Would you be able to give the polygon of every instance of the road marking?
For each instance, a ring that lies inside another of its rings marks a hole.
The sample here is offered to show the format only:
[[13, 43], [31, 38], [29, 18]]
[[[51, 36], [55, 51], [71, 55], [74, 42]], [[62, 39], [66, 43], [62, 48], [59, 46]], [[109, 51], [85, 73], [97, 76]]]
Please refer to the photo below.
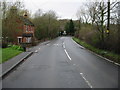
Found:
[[39, 49], [40, 51], [40, 48]]
[[69, 59], [70, 61], [71, 59], [71, 58], [65, 48], [64, 50], [66, 54]]
[[72, 64], [75, 65], [77, 64]]
[[34, 51], [37, 52], [38, 52], [38, 50]]
[[52, 45], [59, 46], [59, 44], [58, 44], [54, 44]]
[[71, 39], [74, 43], [82, 49], [84, 49], [86, 48], [82, 46], [76, 42], [72, 39]]
[[85, 81], [91, 89], [92, 88], [93, 88], [89, 81], [87, 80], [83, 74], [84, 73], [80, 73], [80, 74]]
[[114, 63], [119, 66], [120, 66], [120, 64], [118, 63]]
[[95, 52], [88, 50], [88, 51], [101, 58], [107, 61], [116, 65], [120, 66], [120, 64], [113, 61], [107, 58], [95, 53]]
[[63, 45], [64, 50], [65, 49], [65, 45]]
[[65, 45], [63, 41], [63, 47], [65, 50]]
[[47, 45], [49, 45], [48, 43]]

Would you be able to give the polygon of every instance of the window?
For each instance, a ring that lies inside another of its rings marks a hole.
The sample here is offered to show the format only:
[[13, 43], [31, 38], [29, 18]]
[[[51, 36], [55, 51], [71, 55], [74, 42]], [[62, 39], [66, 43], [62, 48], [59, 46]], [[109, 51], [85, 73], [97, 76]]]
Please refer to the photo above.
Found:
[[31, 43], [31, 37], [26, 37], [26, 41], [27, 43]]
[[28, 26], [26, 24], [26, 29], [25, 29], [27, 33], [28, 31]]

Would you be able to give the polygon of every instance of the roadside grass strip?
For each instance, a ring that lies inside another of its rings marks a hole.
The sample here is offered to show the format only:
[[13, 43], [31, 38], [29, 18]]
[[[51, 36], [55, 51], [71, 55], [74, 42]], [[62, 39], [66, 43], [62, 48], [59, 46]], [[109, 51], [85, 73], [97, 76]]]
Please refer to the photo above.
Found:
[[2, 55], [1, 53], [2, 57], [2, 61], [1, 59], [0, 63], [2, 63], [14, 57], [23, 52], [23, 51], [16, 50], [12, 48], [6, 48], [2, 49]]

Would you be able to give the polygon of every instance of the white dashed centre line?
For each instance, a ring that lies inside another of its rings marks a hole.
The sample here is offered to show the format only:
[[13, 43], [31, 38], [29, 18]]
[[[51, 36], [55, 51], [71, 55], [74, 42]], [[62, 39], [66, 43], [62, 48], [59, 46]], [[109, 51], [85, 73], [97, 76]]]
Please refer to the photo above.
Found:
[[72, 64], [75, 65], [77, 64]]
[[38, 52], [38, 50], [34, 51], [37, 52]]
[[65, 45], [63, 45], [64, 50], [65, 49]]
[[65, 44], [63, 42], [63, 47], [65, 50]]
[[65, 48], [64, 50], [66, 54], [70, 61], [71, 60], [72, 60], [67, 51], [66, 50]]
[[89, 82], [85, 77], [82, 72], [81, 74], [80, 72], [80, 74], [85, 81], [91, 89], [92, 88], [93, 88], [91, 84]]

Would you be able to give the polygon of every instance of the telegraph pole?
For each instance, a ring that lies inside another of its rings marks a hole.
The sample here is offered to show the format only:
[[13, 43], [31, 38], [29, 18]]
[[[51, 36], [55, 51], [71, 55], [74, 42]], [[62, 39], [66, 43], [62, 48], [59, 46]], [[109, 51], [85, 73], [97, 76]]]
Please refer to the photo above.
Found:
[[108, 2], [108, 9], [107, 22], [107, 31], [106, 31], [109, 36], [109, 34], [110, 30], [109, 32], [110, 26], [110, 0], [108, 0], [107, 4]]

